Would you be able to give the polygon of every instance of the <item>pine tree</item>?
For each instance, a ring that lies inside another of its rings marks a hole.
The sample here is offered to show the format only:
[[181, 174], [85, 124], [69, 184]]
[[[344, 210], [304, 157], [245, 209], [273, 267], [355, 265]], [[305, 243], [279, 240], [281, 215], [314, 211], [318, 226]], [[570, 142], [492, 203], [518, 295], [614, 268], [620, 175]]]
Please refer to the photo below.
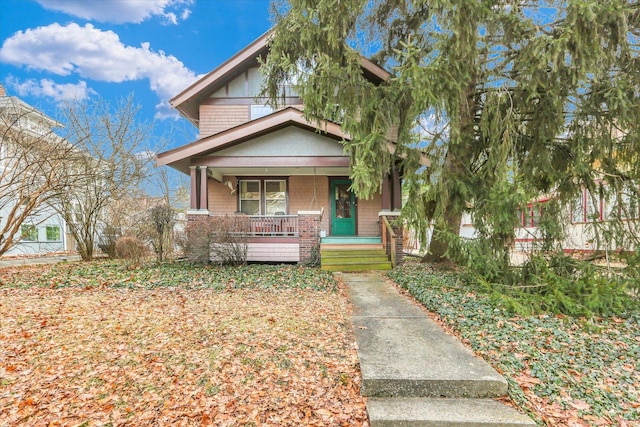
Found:
[[[508, 247], [514, 236], [514, 219], [517, 209], [543, 194], [552, 200], [544, 211], [540, 226], [550, 245], [561, 237], [569, 205], [581, 188], [619, 198], [625, 188], [637, 188], [640, 178], [640, 7], [638, 1], [624, 0], [512, 1], [502, 0], [292, 0], [274, 6], [276, 24], [265, 65], [266, 73], [265, 94], [277, 101], [283, 82], [293, 82], [304, 103], [307, 117], [339, 121], [350, 136], [344, 147], [351, 156], [353, 188], [360, 198], [370, 196], [394, 164], [401, 168], [409, 202], [402, 211], [406, 221], [421, 230], [434, 225], [434, 234], [426, 260], [456, 259], [462, 247], [457, 237], [463, 212], [470, 212], [479, 235], [482, 255], [503, 267], [508, 263]], [[382, 83], [369, 81], [361, 66], [361, 54], [390, 71], [390, 77]], [[622, 240], [637, 239], [637, 231], [625, 229], [622, 221], [609, 221], [606, 227], [615, 227]], [[432, 164], [425, 169], [417, 159], [425, 154]]]

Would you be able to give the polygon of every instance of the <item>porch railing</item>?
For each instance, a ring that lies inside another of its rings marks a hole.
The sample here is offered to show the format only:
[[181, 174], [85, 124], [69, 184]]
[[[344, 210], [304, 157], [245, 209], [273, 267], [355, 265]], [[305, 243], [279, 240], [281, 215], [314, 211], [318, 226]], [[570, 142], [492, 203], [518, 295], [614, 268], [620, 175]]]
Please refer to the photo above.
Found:
[[295, 237], [299, 236], [298, 223], [298, 215], [254, 215], [236, 214], [234, 215], [210, 215], [222, 221], [220, 225], [228, 230], [232, 233], [245, 235], [249, 237]]
[[252, 236], [298, 236], [298, 215], [252, 215], [248, 217], [249, 223], [248, 230], [248, 234]]
[[382, 230], [382, 242], [384, 247], [387, 248], [388, 253], [392, 266], [394, 266], [397, 264], [396, 255], [396, 241], [397, 237], [389, 221], [386, 216], [382, 216], [382, 222], [381, 226]]

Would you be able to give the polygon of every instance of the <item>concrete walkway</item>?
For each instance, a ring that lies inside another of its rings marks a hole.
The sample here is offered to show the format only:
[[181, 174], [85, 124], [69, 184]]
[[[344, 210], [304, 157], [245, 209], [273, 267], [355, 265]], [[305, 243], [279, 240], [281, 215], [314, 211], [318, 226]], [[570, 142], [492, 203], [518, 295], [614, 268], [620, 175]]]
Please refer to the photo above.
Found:
[[454, 337], [447, 334], [427, 316], [423, 309], [386, 282], [379, 273], [337, 273], [346, 284], [353, 307], [353, 322], [363, 380], [362, 394], [367, 397], [367, 407], [371, 426], [498, 426], [503, 427], [536, 426], [530, 418], [493, 399], [507, 395], [507, 381], [483, 360], [476, 357]]

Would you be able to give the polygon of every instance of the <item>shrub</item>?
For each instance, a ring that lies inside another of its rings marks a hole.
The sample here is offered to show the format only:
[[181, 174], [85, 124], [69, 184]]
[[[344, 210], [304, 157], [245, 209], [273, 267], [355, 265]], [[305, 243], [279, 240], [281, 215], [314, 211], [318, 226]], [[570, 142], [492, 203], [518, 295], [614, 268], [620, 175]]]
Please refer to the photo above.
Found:
[[247, 237], [248, 219], [237, 216], [221, 216], [219, 217], [205, 217], [188, 223], [184, 235], [179, 243], [183, 248], [186, 259], [191, 262], [205, 264], [211, 262], [223, 265], [241, 265], [246, 263], [247, 249]]
[[107, 226], [102, 234], [98, 245], [101, 250], [105, 254], [110, 258], [116, 258], [116, 242], [121, 236], [121, 231], [119, 228], [111, 226]]
[[310, 252], [310, 256], [303, 261], [302, 265], [308, 267], [318, 267], [321, 265], [321, 261], [320, 244], [316, 243], [311, 247]]
[[127, 236], [119, 237], [115, 244], [115, 254], [116, 258], [124, 259], [132, 263], [139, 263], [142, 259], [148, 255], [148, 249], [141, 240], [135, 237]]

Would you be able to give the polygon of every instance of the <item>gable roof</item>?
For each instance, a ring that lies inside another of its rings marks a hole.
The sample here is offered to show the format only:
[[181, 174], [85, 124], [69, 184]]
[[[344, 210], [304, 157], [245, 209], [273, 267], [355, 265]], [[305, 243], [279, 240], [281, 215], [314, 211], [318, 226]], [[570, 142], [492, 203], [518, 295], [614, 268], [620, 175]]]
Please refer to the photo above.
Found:
[[57, 121], [23, 101], [22, 99], [14, 96], [8, 96], [5, 91], [5, 95], [0, 95], [0, 111], [7, 114], [15, 114], [22, 116], [35, 123], [39, 123], [46, 126], [50, 129], [57, 127], [64, 127], [63, 124]]
[[157, 166], [168, 165], [184, 173], [189, 174], [190, 157], [206, 155], [275, 131], [290, 126], [294, 126], [324, 135], [338, 140], [349, 139], [338, 124], [324, 120], [313, 123], [305, 119], [302, 111], [293, 107], [288, 107], [271, 114], [245, 123], [218, 133], [198, 140], [174, 149], [166, 151], [157, 155]]
[[[268, 42], [274, 30], [269, 30], [222, 64], [195, 82], [190, 86], [170, 100], [170, 104], [175, 108], [185, 117], [197, 126], [199, 119], [199, 106], [203, 100], [220, 87], [228, 82], [247, 68], [258, 64], [257, 58], [264, 56], [268, 53]], [[361, 65], [364, 73], [367, 78], [378, 83], [386, 80], [391, 76], [388, 72], [365, 57], [361, 56]]]

